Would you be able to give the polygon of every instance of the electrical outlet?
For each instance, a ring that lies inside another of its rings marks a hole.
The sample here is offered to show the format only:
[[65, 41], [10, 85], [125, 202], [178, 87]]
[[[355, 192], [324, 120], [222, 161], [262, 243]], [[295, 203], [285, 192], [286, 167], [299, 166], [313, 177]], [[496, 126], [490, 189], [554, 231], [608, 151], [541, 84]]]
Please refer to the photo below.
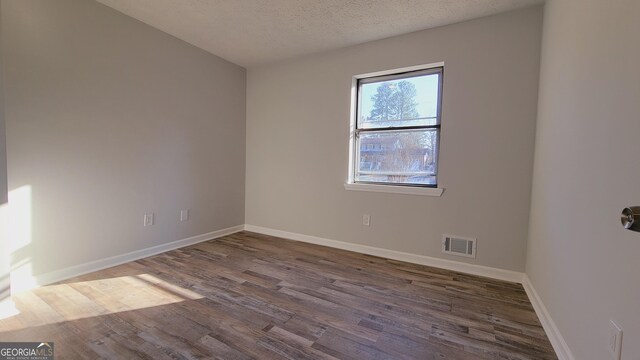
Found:
[[187, 209], [180, 211], [180, 220], [181, 222], [185, 221], [189, 219], [189, 210]]
[[363, 216], [362, 224], [365, 226], [370, 226], [370, 216], [371, 215], [365, 214]]
[[144, 215], [143, 223], [144, 227], [150, 226], [154, 224], [154, 213], [149, 213]]
[[612, 359], [616, 360], [620, 360], [621, 358], [622, 335], [623, 335], [622, 329], [611, 319], [609, 324], [608, 343], [608, 349]]

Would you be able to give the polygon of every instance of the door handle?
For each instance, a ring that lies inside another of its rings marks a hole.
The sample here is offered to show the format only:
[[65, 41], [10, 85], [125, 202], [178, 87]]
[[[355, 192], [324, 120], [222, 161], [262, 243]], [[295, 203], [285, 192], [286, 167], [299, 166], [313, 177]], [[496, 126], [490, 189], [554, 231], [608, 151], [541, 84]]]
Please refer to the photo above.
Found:
[[624, 228], [629, 230], [636, 231], [640, 232], [640, 207], [634, 206], [636, 207], [627, 207], [622, 210], [621, 218], [621, 222]]

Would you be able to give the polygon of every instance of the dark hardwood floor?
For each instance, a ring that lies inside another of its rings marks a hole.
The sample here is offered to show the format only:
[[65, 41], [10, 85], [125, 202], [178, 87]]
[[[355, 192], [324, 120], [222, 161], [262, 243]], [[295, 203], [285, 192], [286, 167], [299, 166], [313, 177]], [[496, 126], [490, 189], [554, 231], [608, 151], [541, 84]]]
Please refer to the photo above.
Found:
[[90, 274], [13, 296], [21, 314], [0, 321], [0, 341], [54, 341], [57, 359], [105, 358], [190, 359], [196, 358], [251, 359], [557, 359], [521, 285], [245, 232], [228, 236]]

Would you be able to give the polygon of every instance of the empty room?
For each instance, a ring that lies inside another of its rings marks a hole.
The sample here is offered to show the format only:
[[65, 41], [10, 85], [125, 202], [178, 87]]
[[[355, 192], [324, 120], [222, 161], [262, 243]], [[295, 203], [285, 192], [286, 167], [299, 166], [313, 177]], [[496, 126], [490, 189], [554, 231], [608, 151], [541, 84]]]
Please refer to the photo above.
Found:
[[640, 189], [640, 1], [629, 0], [0, 0], [0, 359], [384, 359], [639, 360], [640, 351]]

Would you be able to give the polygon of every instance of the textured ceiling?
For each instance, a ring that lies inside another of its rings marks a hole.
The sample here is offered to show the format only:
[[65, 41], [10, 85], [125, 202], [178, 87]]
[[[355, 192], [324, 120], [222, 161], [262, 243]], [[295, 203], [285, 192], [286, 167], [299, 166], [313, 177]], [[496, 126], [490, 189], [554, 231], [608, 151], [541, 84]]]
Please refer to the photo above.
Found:
[[304, 54], [333, 49], [466, 20], [536, 4], [543, 0], [96, 0], [101, 3], [234, 63], [247, 67], [254, 66]]

